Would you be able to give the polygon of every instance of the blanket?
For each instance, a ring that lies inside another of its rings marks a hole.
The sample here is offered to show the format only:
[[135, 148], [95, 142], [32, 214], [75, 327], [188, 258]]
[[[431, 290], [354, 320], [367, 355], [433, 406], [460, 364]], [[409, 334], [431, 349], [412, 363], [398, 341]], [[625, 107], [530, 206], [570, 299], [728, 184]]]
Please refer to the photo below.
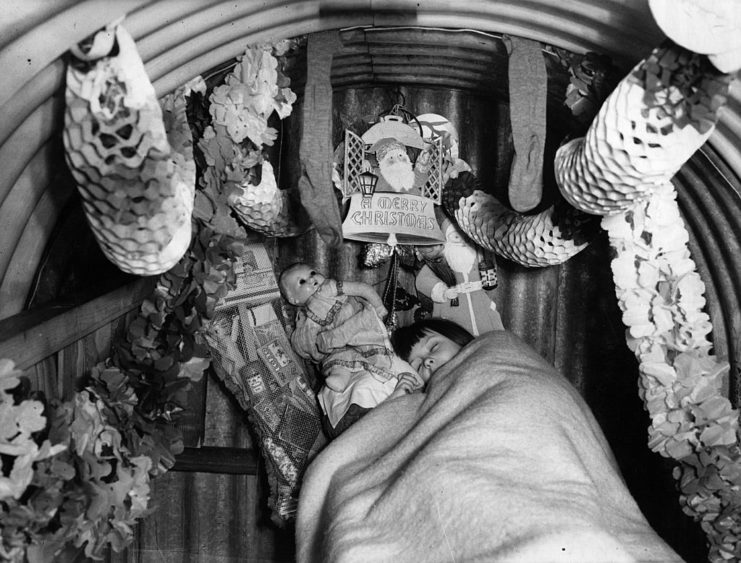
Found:
[[496, 331], [478, 337], [432, 376], [426, 391], [384, 401], [332, 443], [310, 464], [301, 490], [297, 521], [297, 557], [299, 562], [454, 562], [484, 561], [563, 562], [681, 561], [680, 557], [653, 531], [626, 487], [604, 435], [581, 395], [528, 345], [507, 331]]

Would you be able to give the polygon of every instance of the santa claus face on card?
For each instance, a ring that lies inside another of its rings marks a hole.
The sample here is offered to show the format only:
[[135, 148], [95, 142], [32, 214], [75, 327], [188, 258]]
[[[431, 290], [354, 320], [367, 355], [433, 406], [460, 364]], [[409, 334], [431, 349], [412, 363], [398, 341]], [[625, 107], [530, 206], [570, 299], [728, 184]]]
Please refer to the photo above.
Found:
[[396, 142], [387, 144], [377, 151], [376, 156], [378, 161], [380, 174], [389, 185], [393, 191], [398, 192], [407, 191], [411, 190], [415, 182], [415, 175], [411, 161], [404, 145], [400, 143]]

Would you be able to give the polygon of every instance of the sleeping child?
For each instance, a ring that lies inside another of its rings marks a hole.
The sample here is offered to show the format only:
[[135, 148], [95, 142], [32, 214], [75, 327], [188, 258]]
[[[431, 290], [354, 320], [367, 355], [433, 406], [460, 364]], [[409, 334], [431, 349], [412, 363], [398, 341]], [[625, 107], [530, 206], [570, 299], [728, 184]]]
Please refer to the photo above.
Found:
[[[376, 405], [387, 398], [410, 391], [417, 376], [406, 361], [401, 360], [394, 352], [382, 319], [386, 310], [380, 297], [370, 285], [360, 282], [330, 280], [305, 263], [297, 263], [285, 269], [280, 275], [279, 285], [284, 298], [298, 309], [295, 329], [291, 336], [291, 344], [298, 355], [317, 364], [324, 378], [324, 384], [317, 396], [325, 417], [325, 429], [330, 438], [334, 438]], [[400, 374], [406, 374], [400, 381]]]
[[[409, 363], [425, 384], [434, 373], [451, 359], [474, 338], [465, 328], [453, 321], [442, 318], [430, 318], [415, 322], [411, 325], [397, 329], [393, 334], [391, 339], [394, 349], [398, 356]], [[405, 385], [409, 392], [416, 390]]]

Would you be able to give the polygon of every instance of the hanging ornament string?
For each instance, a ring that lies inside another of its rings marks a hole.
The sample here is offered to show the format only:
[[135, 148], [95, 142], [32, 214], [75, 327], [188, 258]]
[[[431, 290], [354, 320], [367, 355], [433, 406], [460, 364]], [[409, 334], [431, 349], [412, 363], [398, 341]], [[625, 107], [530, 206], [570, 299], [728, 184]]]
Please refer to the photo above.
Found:
[[384, 288], [383, 297], [383, 302], [388, 312], [385, 323], [388, 330], [393, 331], [396, 327], [396, 298], [398, 281], [399, 256], [396, 247], [393, 247], [388, 277]]

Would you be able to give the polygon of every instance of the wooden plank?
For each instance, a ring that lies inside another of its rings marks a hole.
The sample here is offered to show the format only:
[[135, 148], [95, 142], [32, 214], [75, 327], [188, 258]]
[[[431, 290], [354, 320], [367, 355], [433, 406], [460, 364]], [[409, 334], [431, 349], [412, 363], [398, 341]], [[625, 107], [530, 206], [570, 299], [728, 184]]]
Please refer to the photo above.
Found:
[[257, 456], [253, 450], [243, 448], [221, 447], [206, 446], [199, 448], [185, 448], [184, 452], [176, 457], [176, 462], [171, 471], [231, 474], [240, 474], [253, 475], [257, 473]]
[[0, 321], [0, 358], [12, 359], [20, 369], [25, 369], [98, 329], [137, 307], [153, 290], [155, 278], [143, 278], [79, 306], [69, 305], [50, 305], [37, 310], [24, 312]]

